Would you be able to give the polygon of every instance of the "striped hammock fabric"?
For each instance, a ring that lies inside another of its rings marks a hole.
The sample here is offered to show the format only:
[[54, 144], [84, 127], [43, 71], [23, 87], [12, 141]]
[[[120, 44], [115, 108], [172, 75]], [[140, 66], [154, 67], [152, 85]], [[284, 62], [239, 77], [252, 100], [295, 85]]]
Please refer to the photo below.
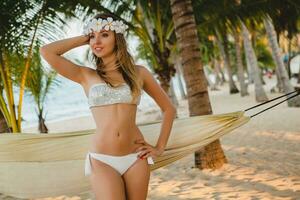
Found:
[[[63, 195], [74, 195], [91, 190], [88, 178], [84, 176], [84, 163], [86, 154], [88, 150], [89, 141], [95, 130], [87, 130], [83, 131], [58, 133], [44, 134], [33, 133], [11, 134], [0, 134], [0, 193], [20, 198], [38, 198]], [[167, 165], [191, 153], [212, 142], [236, 128], [248, 122], [250, 118], [244, 115], [243, 111], [213, 115], [197, 116], [175, 119], [168, 143], [164, 153], [159, 157], [154, 160], [155, 164], [151, 166], [151, 171]], [[139, 127], [145, 139], [150, 144], [154, 146], [159, 136], [161, 123], [158, 121], [149, 123], [140, 124]]]

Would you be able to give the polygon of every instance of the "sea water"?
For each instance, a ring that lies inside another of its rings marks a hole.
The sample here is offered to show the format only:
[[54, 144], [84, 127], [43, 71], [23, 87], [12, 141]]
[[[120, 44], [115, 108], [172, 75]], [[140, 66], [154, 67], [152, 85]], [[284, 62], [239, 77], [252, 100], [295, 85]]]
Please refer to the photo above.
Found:
[[[83, 89], [80, 85], [63, 77], [59, 75], [56, 79], [61, 83], [57, 86], [54, 86], [50, 92], [47, 95], [44, 105], [44, 116], [47, 122], [52, 122], [59, 121], [67, 119], [74, 118], [91, 115], [88, 105], [87, 98]], [[38, 120], [37, 107], [32, 96], [27, 92], [26, 92], [23, 99], [24, 99], [22, 110], [22, 128], [32, 127], [38, 125]], [[158, 105], [155, 102], [147, 93], [143, 92], [140, 103], [138, 109], [145, 111], [151, 110]], [[180, 96], [180, 92], [177, 86], [178, 82], [177, 78], [174, 78], [173, 81], [176, 96], [179, 97]], [[16, 100], [16, 105], [18, 105], [18, 90], [14, 91]]]

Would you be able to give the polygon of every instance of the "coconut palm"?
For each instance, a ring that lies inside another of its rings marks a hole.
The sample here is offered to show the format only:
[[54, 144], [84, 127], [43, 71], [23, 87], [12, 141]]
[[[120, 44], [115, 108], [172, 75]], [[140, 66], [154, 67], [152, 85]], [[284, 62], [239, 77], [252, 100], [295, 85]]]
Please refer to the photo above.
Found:
[[[22, 40], [22, 36], [26, 36], [28, 34], [25, 30], [24, 32], [25, 26], [23, 23], [22, 18], [28, 9], [32, 9], [32, 5], [27, 1], [11, 1], [7, 0], [2, 2], [1, 10], [0, 14], [1, 16], [0, 37], [0, 64], [1, 86], [1, 92], [0, 97], [1, 107], [1, 111], [4, 117], [8, 127], [14, 131], [18, 131], [17, 124], [13, 94], [13, 88], [12, 86], [13, 80], [11, 76], [11, 68], [6, 58], [10, 51], [16, 51], [20, 46], [20, 41]], [[5, 100], [4, 96], [6, 96], [7, 104], [6, 104]]]
[[155, 74], [156, 74], [161, 86], [171, 98], [174, 104], [177, 102], [174, 91], [170, 90], [171, 79], [175, 74], [175, 63], [170, 58], [172, 49], [174, 49], [174, 41], [175, 37], [171, 17], [171, 12], [167, 1], [157, 0], [144, 1], [138, 0], [129, 0], [125, 1], [107, 1], [106, 7], [111, 9], [114, 15], [116, 15], [128, 25], [130, 30], [140, 39], [141, 43], [138, 49], [140, 54], [139, 56], [146, 59]]
[[[212, 112], [207, 89], [207, 86], [200, 57], [199, 44], [197, 33], [197, 28], [194, 17], [192, 4], [190, 0], [183, 1], [177, 0], [170, 0], [171, 7], [177, 40], [183, 67], [183, 72], [187, 87], [187, 92], [190, 116], [207, 114], [211, 114]], [[219, 140], [217, 140], [205, 147], [204, 150], [200, 150], [195, 153], [195, 160], [196, 164], [200, 169], [207, 168], [217, 168], [223, 165], [226, 159], [220, 144]]]
[[254, 82], [255, 90], [255, 97], [257, 102], [261, 102], [269, 100], [264, 90], [260, 76], [260, 71], [258, 67], [257, 57], [256, 57], [250, 38], [250, 34], [247, 28], [244, 24], [245, 23], [241, 22], [242, 32], [243, 36], [244, 46], [245, 53], [249, 62], [252, 77]]
[[0, 133], [11, 132], [9, 130], [5, 119], [4, 116], [0, 110]]
[[[65, 23], [60, 14], [64, 14], [66, 16], [75, 16], [76, 8], [80, 5], [87, 6], [87, 3], [95, 8], [102, 9], [102, 7], [97, 0], [77, 1], [78, 2], [69, 1], [49, 1], [45, 0], [41, 1], [24, 1], [4, 0], [0, 9], [1, 28], [0, 65], [0, 73], [7, 102], [4, 101], [3, 94], [0, 95], [1, 106], [1, 110], [9, 126], [14, 133], [21, 132], [22, 107], [24, 92], [26, 86], [26, 82], [32, 59], [32, 52], [37, 40], [38, 41], [53, 40], [61, 31], [60, 27]], [[22, 65], [15, 65], [15, 63], [9, 63], [8, 57], [11, 55], [19, 55], [23, 63]], [[14, 101], [13, 85], [19, 86], [19, 104], [16, 109]], [[15, 75], [19, 77], [18, 81], [13, 81]], [[18, 71], [18, 74], [13, 74], [12, 70]]]
[[[239, 20], [238, 16], [236, 12], [236, 7], [233, 0], [231, 1], [224, 1], [220, 0], [212, 2], [205, 0], [199, 1], [193, 1], [193, 5], [196, 11], [195, 13], [196, 19], [198, 26], [198, 30], [200, 30], [207, 35], [213, 35], [215, 39], [215, 43], [219, 50], [226, 72], [228, 76], [229, 86], [229, 90], [230, 94], [238, 93], [239, 92], [233, 79], [234, 70], [232, 65], [233, 61], [231, 58], [231, 43], [228, 39], [233, 31], [234, 32], [238, 20]], [[202, 34], [201, 37], [205, 37]]]
[[241, 43], [241, 38], [240, 31], [237, 29], [235, 33], [234, 32], [236, 55], [236, 60], [238, 71], [238, 79], [240, 83], [240, 88], [241, 92], [240, 92], [242, 97], [250, 94], [248, 93], [247, 88], [247, 84], [245, 82], [244, 70], [242, 54]]
[[230, 94], [234, 94], [239, 92], [239, 90], [237, 88], [233, 79], [233, 74], [232, 69], [230, 56], [229, 51], [229, 46], [228, 42], [227, 35], [224, 31], [222, 34], [217, 34], [218, 36], [216, 42], [217, 40], [217, 44], [220, 50], [221, 55], [224, 62], [225, 68], [226, 69], [229, 81], [229, 90]]
[[[277, 41], [277, 35], [274, 27], [272, 23], [272, 19], [268, 17], [264, 19], [264, 23], [269, 41], [270, 48], [272, 49], [272, 55], [275, 62], [278, 73], [279, 78], [281, 81], [283, 88], [283, 89], [286, 94], [291, 92], [295, 90], [294, 89], [289, 80], [289, 78], [285, 67], [282, 58], [279, 46]], [[288, 106], [293, 107], [300, 107], [300, 98], [298, 95], [298, 97], [288, 100]]]
[[39, 123], [39, 131], [42, 133], [48, 133], [48, 129], [45, 123], [45, 101], [46, 97], [50, 92], [54, 85], [58, 85], [59, 82], [55, 79], [57, 75], [58, 74], [54, 71], [47, 71], [41, 64], [41, 59], [39, 53], [39, 46], [36, 46], [34, 50], [33, 56], [32, 58], [31, 67], [29, 71], [30, 72], [28, 76], [27, 83], [27, 89], [34, 98], [34, 100], [36, 104], [36, 112], [38, 117]]

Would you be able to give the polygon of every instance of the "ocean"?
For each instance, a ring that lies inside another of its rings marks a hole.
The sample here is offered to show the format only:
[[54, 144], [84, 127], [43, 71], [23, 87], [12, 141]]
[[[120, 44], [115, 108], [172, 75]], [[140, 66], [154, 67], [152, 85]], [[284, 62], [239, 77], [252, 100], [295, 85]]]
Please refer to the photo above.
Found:
[[[88, 105], [86, 96], [82, 87], [78, 84], [63, 77], [59, 75], [57, 78], [59, 82], [60, 80], [60, 85], [52, 89], [47, 96], [45, 101], [44, 110], [46, 114], [46, 123], [51, 122], [60, 121], [66, 119], [75, 118], [83, 116], [90, 116], [91, 114]], [[29, 93], [25, 93], [22, 111], [22, 128], [26, 128], [33, 127], [38, 125], [38, 116], [36, 110], [36, 105], [32, 97]], [[138, 109], [147, 110], [151, 110], [155, 106], [157, 106], [155, 102], [148, 94], [143, 91]], [[178, 77], [175, 76], [173, 79], [173, 83], [175, 87], [175, 93], [178, 98], [180, 98], [180, 92], [177, 86], [178, 84]], [[16, 97], [18, 97], [18, 91], [14, 91]], [[15, 104], [18, 104], [17, 100]]]

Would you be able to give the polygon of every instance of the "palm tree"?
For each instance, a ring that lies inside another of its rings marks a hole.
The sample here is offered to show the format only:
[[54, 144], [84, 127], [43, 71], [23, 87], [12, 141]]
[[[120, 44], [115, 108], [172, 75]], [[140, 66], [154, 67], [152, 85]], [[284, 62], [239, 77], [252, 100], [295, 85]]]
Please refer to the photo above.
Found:
[[[9, 52], [16, 51], [20, 46], [20, 41], [22, 40], [22, 36], [26, 36], [28, 32], [24, 31], [25, 26], [23, 21], [21, 20], [24, 15], [28, 9], [33, 9], [32, 5], [25, 1], [20, 1], [6, 0], [2, 1], [2, 5], [0, 8], [1, 27], [0, 28], [0, 64], [1, 86], [0, 101], [1, 111], [3, 115], [6, 120], [7, 126], [15, 132], [18, 131], [17, 122], [15, 111], [15, 107], [13, 95], [12, 84], [13, 80], [11, 76], [11, 68], [6, 58]], [[5, 94], [7, 101], [7, 105], [4, 99]], [[4, 89], [4, 93], [2, 92]]]
[[252, 77], [254, 82], [255, 88], [255, 93], [256, 101], [259, 102], [267, 101], [269, 99], [268, 98], [264, 90], [260, 76], [258, 65], [257, 58], [254, 51], [250, 38], [250, 34], [247, 28], [244, 24], [245, 23], [241, 22], [242, 33], [243, 35], [244, 47], [245, 53], [249, 62]]
[[158, 79], [163, 89], [168, 93], [172, 100], [175, 105], [177, 101], [174, 94], [173, 88], [170, 88], [171, 84], [171, 79], [175, 74], [175, 63], [169, 59], [171, 55], [172, 48], [174, 44], [174, 33], [173, 24], [171, 18], [171, 12], [168, 6], [168, 2], [164, 1], [154, 0], [149, 1], [136, 1], [136, 10], [133, 14], [133, 22], [135, 25], [134, 29], [140, 31], [134, 31], [141, 40], [149, 55], [151, 65], [155, 74], [157, 74]]
[[180, 94], [180, 95], [182, 99], [186, 99], [187, 98], [186, 93], [184, 89], [183, 81], [181, 77], [183, 76], [181, 62], [180, 63], [180, 58], [181, 57], [177, 56], [174, 58], [173, 59], [175, 62], [175, 66], [177, 75]]
[[39, 45], [37, 45], [34, 49], [30, 71], [27, 81], [27, 89], [34, 98], [34, 100], [36, 104], [37, 110], [36, 110], [39, 121], [39, 129], [40, 133], [48, 133], [48, 129], [45, 123], [45, 101], [46, 97], [50, 92], [51, 88], [55, 85], [53, 84], [58, 85], [59, 82], [55, 80], [56, 76], [57, 76], [57, 72], [53, 71], [48, 71], [43, 68], [41, 64], [41, 59], [39, 53]]
[[140, 57], [145, 58], [157, 76], [161, 86], [170, 97], [175, 105], [177, 101], [171, 86], [171, 79], [175, 74], [175, 63], [169, 59], [174, 48], [175, 37], [174, 32], [173, 23], [171, 19], [171, 12], [167, 1], [155, 0], [144, 1], [138, 0], [129, 0], [125, 1], [109, 1], [106, 6], [110, 8], [111, 12], [116, 15], [128, 25], [130, 30], [140, 39], [141, 43], [138, 49]]
[[[231, 35], [229, 34], [234, 31], [238, 25], [239, 18], [236, 6], [234, 0], [228, 1], [214, 1], [202, 0], [200, 1], [193, 1], [193, 5], [196, 11], [195, 14], [198, 26], [198, 30], [202, 30], [206, 35], [213, 35], [215, 38], [215, 43], [219, 50], [226, 72], [228, 76], [229, 84], [229, 90], [230, 94], [238, 93], [239, 91], [237, 88], [232, 76], [233, 76], [234, 72], [230, 53], [232, 48], [231, 43], [228, 39]], [[201, 35], [202, 38], [205, 35]]]
[[[275, 62], [278, 73], [279, 78], [282, 84], [283, 89], [286, 94], [290, 92], [294, 91], [294, 89], [289, 80], [289, 78], [285, 67], [282, 58], [279, 46], [277, 41], [277, 36], [276, 32], [272, 23], [272, 19], [268, 17], [264, 19], [264, 23], [266, 31], [269, 41], [270, 48], [272, 49], [272, 55]], [[293, 107], [300, 107], [300, 98], [298, 95], [298, 97], [288, 100], [288, 106]]]
[[0, 133], [10, 132], [9, 127], [8, 128], [6, 120], [1, 110], [0, 111]]
[[230, 94], [234, 94], [239, 92], [239, 90], [237, 88], [233, 79], [233, 76], [231, 63], [229, 53], [228, 41], [226, 32], [225, 31], [220, 34], [216, 34], [220, 37], [217, 37], [217, 44], [220, 50], [221, 55], [224, 62], [225, 68], [226, 69], [229, 81], [229, 90]]
[[[61, 12], [66, 16], [75, 16], [74, 14], [79, 4], [84, 5], [89, 4], [95, 7], [87, 9], [90, 10], [93, 8], [103, 9], [97, 0], [77, 1], [78, 2], [67, 1], [49, 1], [45, 0], [41, 1], [29, 1], [5, 0], [2, 3], [0, 15], [1, 20], [0, 39], [1, 43], [0, 50], [0, 73], [7, 102], [4, 101], [4, 96], [1, 92], [0, 99], [0, 103], [2, 113], [4, 116], [8, 125], [12, 129], [13, 133], [17, 133], [21, 132], [22, 106], [25, 87], [32, 59], [32, 52], [37, 40], [38, 41], [52, 40], [52, 38], [57, 37], [56, 33], [60, 33], [60, 26], [66, 22], [60, 17], [59, 12]], [[13, 86], [14, 84], [20, 88], [19, 93], [19, 105], [17, 105], [17, 110], [14, 100]], [[8, 58], [12, 55], [17, 55], [23, 60], [17, 61], [23, 64], [21, 65], [15, 65], [15, 63], [10, 63]], [[14, 76], [19, 76], [18, 81], [14, 81]], [[12, 69], [18, 72], [17, 74], [12, 73]]]
[[[191, 0], [182, 1], [178, 0], [170, 0], [170, 2], [177, 41], [183, 65], [183, 72], [187, 87], [187, 92], [190, 116], [211, 114], [212, 112], [207, 89], [207, 86], [200, 57], [199, 44], [197, 33], [197, 27], [195, 21]], [[195, 156], [195, 165], [201, 169], [208, 168], [216, 168], [221, 167], [223, 163], [227, 162], [219, 141], [218, 140], [206, 146], [203, 150], [196, 151]]]
[[234, 32], [236, 55], [236, 60], [238, 71], [238, 79], [240, 83], [241, 96], [243, 97], [244, 96], [249, 95], [248, 91], [247, 90], [247, 84], [245, 82], [244, 69], [242, 57], [241, 42], [241, 36], [239, 30], [237, 30]]

